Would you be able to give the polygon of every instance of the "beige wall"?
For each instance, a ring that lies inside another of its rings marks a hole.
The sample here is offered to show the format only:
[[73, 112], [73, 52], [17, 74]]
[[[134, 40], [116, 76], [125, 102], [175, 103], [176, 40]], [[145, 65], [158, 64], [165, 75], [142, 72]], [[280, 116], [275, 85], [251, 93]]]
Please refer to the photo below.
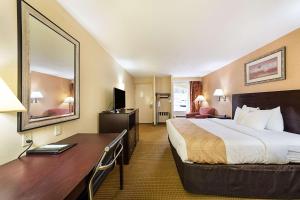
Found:
[[[112, 87], [126, 88], [126, 98], [127, 107], [134, 107], [134, 81], [131, 75], [121, 68], [103, 48], [66, 12], [62, 9], [56, 1], [26, 0], [33, 6], [73, 36], [80, 41], [81, 52], [80, 67], [80, 91], [81, 111], [80, 119], [73, 121], [60, 124], [63, 134], [59, 136], [54, 136], [54, 125], [25, 132], [28, 134], [32, 134], [35, 145], [39, 145], [54, 142], [79, 132], [97, 132], [97, 117], [99, 112], [107, 108], [112, 101]], [[17, 94], [17, 10], [16, 1], [8, 0], [1, 0], [0, 13], [0, 75], [7, 83], [12, 90]], [[17, 133], [17, 117], [16, 113], [0, 113], [0, 125], [1, 129], [0, 133], [1, 137], [0, 144], [0, 164], [2, 164], [16, 158], [23, 149], [21, 146], [21, 134]]]
[[[300, 29], [296, 30], [249, 54], [216, 71], [204, 77], [203, 80], [204, 85], [203, 86], [204, 94], [211, 106], [215, 107], [218, 111], [219, 114], [227, 114], [231, 115], [231, 95], [237, 93], [263, 92], [264, 91], [291, 90], [289, 89], [300, 89]], [[244, 64], [261, 56], [267, 53], [275, 50], [286, 45], [286, 80], [266, 83], [248, 86], [244, 86]], [[230, 97], [227, 102], [218, 102], [216, 97], [211, 96], [216, 88], [222, 88], [226, 95]]]
[[134, 83], [137, 84], [143, 84], [148, 83], [153, 84], [153, 77], [135, 77], [134, 79]]
[[171, 93], [171, 76], [167, 76], [163, 77], [155, 77], [156, 85], [155, 83], [156, 89], [156, 93]]
[[173, 82], [180, 81], [178, 82], [183, 81], [202, 81], [202, 77], [172, 77], [172, 82]]
[[38, 91], [42, 93], [43, 97], [36, 102], [32, 102], [29, 109], [30, 115], [39, 116], [46, 115], [48, 110], [51, 109], [58, 108], [69, 109], [69, 105], [63, 102], [66, 97], [73, 96], [73, 87], [72, 80], [39, 72], [31, 71], [31, 92]]

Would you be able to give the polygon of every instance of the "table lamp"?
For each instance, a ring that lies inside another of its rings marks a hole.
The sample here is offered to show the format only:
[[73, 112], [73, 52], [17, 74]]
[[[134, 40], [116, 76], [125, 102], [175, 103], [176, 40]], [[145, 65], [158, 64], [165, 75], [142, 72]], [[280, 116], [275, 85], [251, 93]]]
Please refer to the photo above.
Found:
[[68, 98], [67, 96], [64, 100], [64, 104], [65, 103], [69, 104], [69, 112], [72, 112], [73, 108], [72, 110], [72, 105], [74, 102], [74, 98], [70, 96]]
[[205, 97], [202, 95], [198, 95], [196, 99], [193, 101], [197, 102], [201, 102], [205, 101]]
[[196, 109], [197, 110], [201, 109], [200, 108], [200, 104], [201, 105], [204, 100], [205, 102], [205, 97], [202, 95], [198, 95], [196, 99], [194, 101]]
[[0, 112], [23, 112], [27, 110], [25, 108], [14, 94], [3, 80], [4, 79], [0, 78]]

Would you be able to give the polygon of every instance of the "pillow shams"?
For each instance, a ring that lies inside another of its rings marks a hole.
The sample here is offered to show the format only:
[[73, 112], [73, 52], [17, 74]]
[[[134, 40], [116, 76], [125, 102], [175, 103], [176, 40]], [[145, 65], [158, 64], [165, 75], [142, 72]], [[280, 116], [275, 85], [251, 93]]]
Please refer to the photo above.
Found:
[[239, 118], [240, 112], [243, 110], [239, 107], [237, 107], [235, 111], [234, 117], [234, 121], [237, 122], [238, 116]]
[[239, 124], [246, 126], [250, 128], [256, 129], [258, 130], [262, 130], [266, 128], [267, 124], [268, 123], [272, 113], [270, 110], [257, 110], [253, 112], [249, 112], [244, 114], [243, 119], [239, 120], [238, 121]]
[[234, 121], [237, 123], [240, 123], [243, 119], [244, 118], [246, 113], [251, 112], [253, 112], [259, 110], [259, 108], [249, 107], [245, 105], [243, 105], [242, 108], [238, 107], [236, 109], [234, 117]]
[[283, 119], [281, 112], [280, 107], [277, 107], [271, 110], [269, 111], [271, 111], [271, 115], [269, 120], [266, 126], [266, 129], [276, 131], [283, 132], [284, 128], [284, 124]]
[[247, 105], [243, 105], [242, 109], [249, 112], [253, 112], [259, 110], [261, 109], [258, 107], [257, 108], [253, 107], [248, 107]]

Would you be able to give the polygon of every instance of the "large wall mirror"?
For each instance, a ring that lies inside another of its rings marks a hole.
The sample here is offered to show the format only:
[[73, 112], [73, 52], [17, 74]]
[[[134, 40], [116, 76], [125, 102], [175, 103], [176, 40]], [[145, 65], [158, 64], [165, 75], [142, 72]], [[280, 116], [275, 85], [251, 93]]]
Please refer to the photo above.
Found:
[[79, 54], [80, 46], [79, 42], [39, 12], [24, 1], [20, 0], [18, 3], [19, 63], [19, 96], [23, 104], [27, 108], [27, 112], [19, 113], [18, 120], [18, 131], [23, 131], [44, 126], [71, 120], [79, 119]]

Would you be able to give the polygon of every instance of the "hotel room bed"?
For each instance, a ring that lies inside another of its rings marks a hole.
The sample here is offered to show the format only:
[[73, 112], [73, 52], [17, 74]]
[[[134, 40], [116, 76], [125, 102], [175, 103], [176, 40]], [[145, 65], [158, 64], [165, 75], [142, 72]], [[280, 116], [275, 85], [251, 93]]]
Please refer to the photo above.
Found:
[[[234, 112], [237, 106], [248, 105], [252, 107], [259, 107], [262, 109], [270, 109], [280, 106], [284, 121], [284, 131], [293, 133], [276, 133], [277, 132], [258, 133], [245, 127], [239, 127], [231, 120], [208, 119], [208, 120], [195, 119], [185, 126], [190, 127], [194, 125], [199, 126], [223, 139], [226, 148], [225, 159], [222, 153], [222, 145], [218, 141], [207, 146], [203, 149], [210, 149], [214, 153], [209, 153], [201, 151], [201, 157], [191, 156], [192, 154], [185, 145], [184, 139], [175, 131], [180, 127], [173, 124], [180, 124], [180, 121], [167, 122], [170, 143], [175, 162], [183, 185], [186, 190], [193, 193], [218, 195], [244, 197], [261, 198], [300, 198], [300, 164], [290, 162], [300, 162], [297, 151], [300, 146], [300, 136], [294, 133], [300, 133], [300, 107], [298, 102], [300, 98], [300, 90], [292, 91], [285, 91], [261, 93], [241, 94], [233, 95], [232, 100], [233, 104], [232, 108]], [[235, 135], [239, 132], [243, 132], [237, 137], [240, 143], [229, 135]], [[184, 128], [181, 130], [189, 130], [194, 128]], [[203, 143], [202, 146], [207, 144]]]
[[[215, 164], [275, 164], [300, 163], [300, 135], [286, 132], [279, 132], [268, 130], [256, 130], [237, 124], [234, 120], [224, 119], [215, 119], [211, 118], [205, 119], [185, 119], [180, 118], [176, 119], [171, 119], [167, 121], [167, 125], [170, 141], [183, 162], [189, 162]], [[185, 138], [180, 134], [180, 130], [185, 131], [191, 136], [191, 140], [187, 145]], [[205, 138], [196, 131], [203, 132], [204, 129], [208, 135], [211, 133], [219, 138]], [[195, 129], [195, 135], [191, 135], [191, 129]], [[201, 139], [204, 144], [200, 144]], [[220, 137], [221, 142], [217, 141]], [[186, 148], [188, 144], [190, 148]]]

